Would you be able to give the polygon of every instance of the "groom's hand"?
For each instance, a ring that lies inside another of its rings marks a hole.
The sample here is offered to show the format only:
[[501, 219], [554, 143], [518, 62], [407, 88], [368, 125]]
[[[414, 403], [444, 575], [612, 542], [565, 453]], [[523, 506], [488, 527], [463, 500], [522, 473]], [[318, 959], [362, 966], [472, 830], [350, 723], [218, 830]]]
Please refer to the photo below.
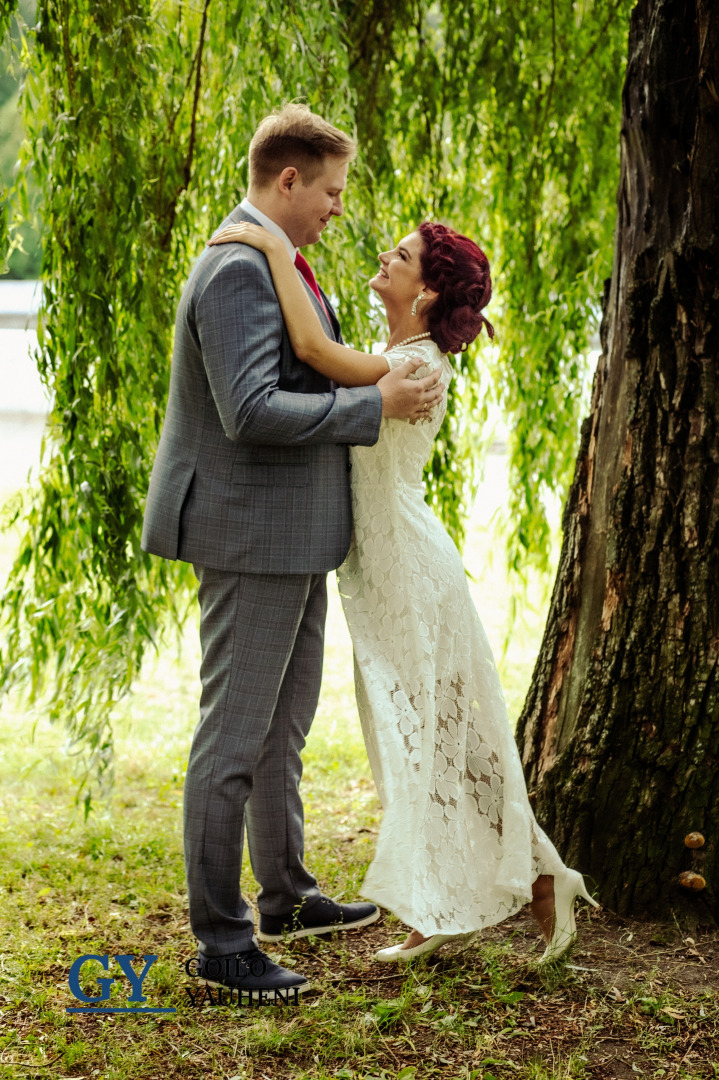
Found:
[[441, 371], [439, 367], [428, 375], [420, 379], [410, 379], [410, 375], [426, 362], [412, 359], [391, 371], [376, 383], [382, 395], [382, 417], [404, 419], [420, 419], [427, 416], [432, 407], [441, 401], [445, 384], [440, 381]]

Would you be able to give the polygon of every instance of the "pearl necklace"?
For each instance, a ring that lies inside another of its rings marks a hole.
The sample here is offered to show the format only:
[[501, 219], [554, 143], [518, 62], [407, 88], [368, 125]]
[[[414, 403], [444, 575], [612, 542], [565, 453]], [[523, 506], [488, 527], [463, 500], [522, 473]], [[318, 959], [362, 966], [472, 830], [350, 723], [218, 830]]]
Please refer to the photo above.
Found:
[[392, 346], [388, 348], [395, 349], [401, 347], [413, 342], [430, 337], [430, 332], [427, 331], [422, 333], [415, 335], [409, 337]]

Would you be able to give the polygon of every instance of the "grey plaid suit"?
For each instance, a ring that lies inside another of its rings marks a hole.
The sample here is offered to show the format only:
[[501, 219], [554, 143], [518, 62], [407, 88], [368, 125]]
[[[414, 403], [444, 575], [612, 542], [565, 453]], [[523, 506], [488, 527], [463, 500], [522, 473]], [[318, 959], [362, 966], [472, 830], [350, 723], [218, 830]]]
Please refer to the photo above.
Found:
[[[254, 874], [261, 885], [259, 909], [268, 914], [286, 916], [300, 901], [320, 896], [316, 881], [303, 865], [303, 814], [298, 789], [302, 769], [300, 756], [319, 697], [326, 607], [325, 574], [344, 560], [351, 538], [348, 444], [372, 445], [378, 439], [382, 400], [377, 388], [339, 389], [294, 357], [264, 255], [244, 245], [232, 244], [205, 249], [193, 269], [178, 306], [168, 406], [146, 503], [142, 547], [159, 556], [193, 562], [199, 582], [202, 654], [200, 720], [193, 739], [185, 788], [185, 856], [192, 927], [204, 954], [221, 955], [251, 948], [254, 937], [251, 913], [241, 896], [239, 880], [245, 826]], [[339, 326], [326, 298], [332, 324], [306, 287], [328, 334], [340, 341]], [[253, 219], [238, 206], [222, 225]]]

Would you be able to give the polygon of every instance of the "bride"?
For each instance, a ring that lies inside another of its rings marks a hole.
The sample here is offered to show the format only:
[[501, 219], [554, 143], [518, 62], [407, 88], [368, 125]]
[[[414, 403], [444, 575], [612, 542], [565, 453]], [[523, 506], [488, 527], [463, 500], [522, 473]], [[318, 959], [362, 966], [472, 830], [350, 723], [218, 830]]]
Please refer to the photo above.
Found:
[[[357, 701], [369, 758], [383, 808], [376, 854], [363, 883], [363, 896], [387, 908], [413, 929], [404, 942], [379, 950], [376, 960], [401, 962], [432, 952], [450, 940], [468, 941], [480, 929], [503, 921], [528, 902], [547, 944], [541, 962], [556, 960], [571, 946], [576, 933], [574, 906], [578, 895], [595, 905], [579, 873], [567, 867], [534, 819], [491, 650], [469, 594], [463, 565], [454, 544], [424, 499], [423, 471], [446, 408], [446, 388], [442, 403], [419, 421], [383, 420], [376, 445], [351, 448], [354, 537], [347, 558], [338, 571], [340, 592], [353, 643]], [[262, 227], [244, 223], [223, 229], [209, 243], [243, 242], [266, 254], [294, 352], [300, 359], [343, 386], [369, 385], [408, 360], [421, 361], [414, 378], [440, 367], [445, 388], [453, 375], [448, 353], [457, 353], [491, 325], [481, 312], [492, 294], [487, 257], [471, 240], [440, 224], [423, 223], [390, 251], [379, 254], [380, 268], [369, 284], [386, 307], [390, 340], [383, 356], [358, 352], [328, 339], [284, 244]]]

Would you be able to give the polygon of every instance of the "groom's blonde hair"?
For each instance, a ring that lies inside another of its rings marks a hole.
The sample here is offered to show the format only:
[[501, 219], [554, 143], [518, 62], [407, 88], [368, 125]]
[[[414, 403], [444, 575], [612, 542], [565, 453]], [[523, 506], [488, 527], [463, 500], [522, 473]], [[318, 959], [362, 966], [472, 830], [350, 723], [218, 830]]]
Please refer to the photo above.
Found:
[[349, 161], [355, 157], [357, 147], [353, 139], [310, 110], [307, 106], [299, 104], [287, 104], [280, 111], [269, 116], [261, 121], [250, 143], [249, 152], [249, 174], [250, 186], [265, 187], [289, 165], [297, 169], [304, 184], [310, 184], [322, 173], [327, 156]]

